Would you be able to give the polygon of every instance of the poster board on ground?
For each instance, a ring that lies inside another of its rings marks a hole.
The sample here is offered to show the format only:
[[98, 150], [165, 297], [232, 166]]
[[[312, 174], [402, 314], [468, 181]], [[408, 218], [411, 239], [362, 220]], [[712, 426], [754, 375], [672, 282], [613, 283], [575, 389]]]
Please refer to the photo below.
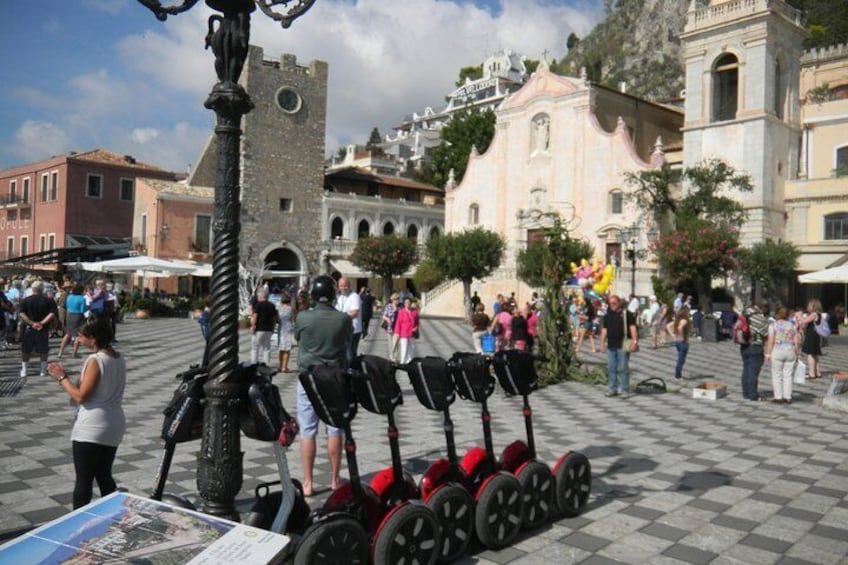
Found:
[[114, 562], [183, 563], [198, 565], [268, 564], [281, 562], [290, 543], [286, 536], [126, 493], [116, 492], [37, 528], [0, 546], [0, 563], [22, 563], [33, 564]]

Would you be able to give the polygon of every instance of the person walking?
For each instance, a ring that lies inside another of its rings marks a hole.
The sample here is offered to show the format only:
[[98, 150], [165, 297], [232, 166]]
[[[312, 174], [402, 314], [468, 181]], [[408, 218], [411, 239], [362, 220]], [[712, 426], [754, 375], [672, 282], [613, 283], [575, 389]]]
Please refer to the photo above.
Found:
[[801, 347], [801, 352], [806, 355], [807, 363], [807, 379], [816, 379], [821, 377], [820, 357], [822, 353], [822, 337], [817, 333], [816, 326], [822, 322], [822, 306], [819, 300], [813, 299], [807, 303], [806, 311], [801, 318], [801, 325], [799, 329], [803, 332], [803, 341]]
[[630, 396], [629, 385], [629, 357], [631, 353], [638, 351], [638, 329], [634, 317], [622, 307], [621, 299], [615, 295], [609, 297], [607, 312], [603, 315], [600, 342], [601, 353], [607, 352], [609, 388], [606, 393], [606, 397], [613, 397], [621, 394], [626, 398]]
[[511, 323], [512, 329], [511, 334], [512, 338], [512, 342], [516, 350], [523, 351], [527, 351], [530, 340], [528, 322], [525, 315], [529, 316], [529, 305], [523, 311], [515, 307], [514, 314]]
[[487, 332], [490, 324], [490, 320], [487, 314], [485, 314], [485, 306], [481, 303], [479, 301], [475, 307], [475, 312], [472, 316], [470, 322], [472, 329], [472, 339], [476, 354], [483, 354], [482, 339]]
[[399, 363], [404, 364], [409, 363], [414, 356], [414, 339], [419, 330], [419, 322], [417, 310], [413, 308], [412, 301], [409, 297], [404, 299], [404, 306], [398, 312], [397, 319], [395, 324], [394, 333], [398, 337], [399, 347]]
[[55, 302], [43, 294], [44, 283], [38, 279], [31, 286], [32, 294], [22, 301], [20, 312], [21, 323], [25, 325], [21, 343], [22, 360], [20, 376], [26, 379], [28, 362], [33, 351], [37, 352], [40, 356], [41, 363], [40, 370], [40, 375], [44, 377], [47, 373], [47, 363], [49, 351], [49, 331], [51, 321], [59, 315]]
[[658, 331], [657, 326], [662, 310], [655, 294], [648, 297], [648, 307], [641, 312], [642, 327], [645, 327], [649, 329], [651, 340], [651, 349], [657, 349], [658, 345]]
[[692, 327], [689, 308], [683, 305], [676, 313], [668, 328], [673, 340], [678, 354], [675, 369], [675, 379], [682, 380], [682, 371], [688, 354], [689, 346], [689, 339]]
[[256, 301], [251, 318], [251, 330], [253, 335], [251, 342], [251, 363], [258, 363], [260, 360], [268, 366], [270, 363], [270, 348], [271, 338], [275, 328], [277, 320], [277, 310], [273, 303], [268, 300], [268, 292], [264, 287], [260, 287], [256, 293]]
[[799, 349], [800, 335], [795, 326], [788, 318], [788, 309], [780, 306], [775, 313], [775, 321], [769, 328], [768, 341], [766, 347], [765, 361], [771, 363], [771, 367], [773, 391], [773, 402], [780, 404], [790, 404], [792, 396], [792, 380]]
[[296, 320], [296, 313], [294, 309], [291, 305], [291, 296], [285, 291], [281, 296], [280, 300], [279, 315], [279, 327], [278, 325], [279, 339], [278, 345], [279, 353], [279, 368], [282, 373], [290, 373], [289, 364], [290, 356], [293, 345], [294, 331], [294, 324]]
[[208, 367], [208, 362], [209, 350], [208, 343], [211, 330], [211, 314], [212, 296], [208, 294], [203, 301], [204, 306], [196, 320], [199, 325], [204, 342], [204, 348], [201, 365], [203, 367]]
[[98, 485], [102, 497], [118, 489], [112, 474], [113, 460], [127, 428], [122, 403], [126, 382], [126, 365], [124, 357], [113, 349], [110, 320], [102, 318], [96, 318], [80, 330], [77, 340], [94, 352], [84, 362], [78, 384], [71, 380], [61, 363], [55, 362], [49, 365], [49, 373], [79, 407], [71, 435], [74, 466], [76, 474], [73, 495], [73, 509], [79, 508], [91, 502], [94, 480]]
[[580, 327], [579, 336], [575, 348], [575, 353], [580, 353], [583, 341], [588, 339], [590, 343], [592, 353], [596, 353], [594, 334], [595, 325], [593, 319], [595, 315], [594, 309], [591, 301], [584, 299], [578, 299], [578, 318]]
[[[744, 312], [744, 323], [748, 328], [748, 342], [740, 344], [740, 353], [742, 358], [743, 368], [741, 381], [743, 398], [750, 401], [759, 401], [758, 385], [760, 372], [764, 363], [764, 349], [765, 343], [768, 338], [769, 324], [764, 314], [767, 309], [765, 305], [754, 304]], [[743, 320], [736, 322], [742, 324]]]
[[358, 347], [361, 336], [362, 328], [362, 306], [360, 296], [356, 292], [352, 292], [348, 278], [341, 277], [338, 282], [338, 294], [335, 305], [336, 310], [345, 313], [351, 318], [353, 326], [353, 336], [348, 353], [348, 362], [352, 361], [358, 354]]
[[386, 333], [389, 358], [393, 363], [397, 361], [397, 353], [398, 339], [394, 332], [395, 324], [399, 308], [399, 294], [393, 293], [390, 297], [389, 301], [384, 307], [382, 313], [382, 327]]
[[370, 324], [374, 311], [374, 297], [368, 287], [363, 287], [360, 293], [362, 330], [361, 333], [361, 340], [367, 339]]
[[490, 331], [496, 340], [496, 350], [501, 351], [512, 348], [512, 306], [507, 302], [502, 304], [501, 309], [498, 313], [494, 315]]
[[[310, 296], [315, 304], [312, 308], [297, 315], [295, 322], [295, 336], [299, 344], [298, 367], [301, 372], [306, 371], [313, 365], [331, 365], [345, 368], [348, 364], [348, 355], [353, 337], [353, 323], [351, 317], [335, 309], [336, 290], [333, 278], [322, 274], [311, 282]], [[302, 484], [304, 496], [314, 495], [313, 469], [316, 456], [316, 442], [319, 420], [299, 379], [297, 389], [297, 417], [301, 435], [300, 448], [304, 477]], [[331, 470], [331, 487], [334, 491], [340, 484], [340, 472], [343, 430], [327, 425], [327, 447]]]
[[68, 344], [73, 340], [73, 356], [78, 357], [79, 344], [75, 338], [85, 323], [86, 300], [83, 294], [85, 289], [81, 283], [75, 283], [65, 301], [66, 317], [65, 333], [60, 344], [59, 357], [61, 359]]

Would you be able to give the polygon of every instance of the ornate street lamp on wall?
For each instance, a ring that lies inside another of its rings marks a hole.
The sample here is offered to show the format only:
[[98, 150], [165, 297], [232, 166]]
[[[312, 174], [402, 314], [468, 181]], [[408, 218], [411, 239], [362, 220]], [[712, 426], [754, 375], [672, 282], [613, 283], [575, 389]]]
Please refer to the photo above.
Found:
[[[638, 260], [643, 260], [647, 258], [649, 249], [640, 246], [642, 245], [641, 238], [642, 228], [638, 223], [634, 222], [630, 227], [622, 229], [619, 233], [618, 238], [622, 246], [625, 260], [629, 261], [631, 266], [631, 294], [635, 294], [636, 265]], [[647, 233], [647, 243], [653, 242], [657, 236], [656, 230], [652, 228]]]
[[[205, 48], [211, 48], [215, 57], [214, 64], [218, 79], [204, 105], [216, 113], [216, 169], [213, 220], [213, 272], [211, 282], [212, 305], [208, 346], [208, 363], [209, 379], [204, 388], [206, 400], [201, 448], [198, 458], [197, 485], [203, 501], [203, 512], [238, 520], [234, 502], [241, 489], [243, 479], [242, 454], [240, 450], [239, 402], [241, 387], [238, 370], [238, 309], [240, 210], [240, 152], [241, 118], [254, 107], [250, 97], [238, 81], [248, 53], [251, 13], [257, 8], [286, 28], [297, 18], [309, 10], [316, 0], [206, 0], [207, 6], [219, 13], [209, 17]], [[159, 0], [138, 0], [161, 21], [191, 9], [199, 0], [184, 0], [177, 6], [163, 6]], [[274, 11], [275, 6], [283, 6], [284, 13]]]

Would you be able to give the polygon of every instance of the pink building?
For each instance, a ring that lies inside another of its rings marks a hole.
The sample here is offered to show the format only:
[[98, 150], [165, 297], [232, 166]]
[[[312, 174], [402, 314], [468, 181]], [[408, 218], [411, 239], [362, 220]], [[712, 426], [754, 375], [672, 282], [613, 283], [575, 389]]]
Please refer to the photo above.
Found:
[[175, 180], [175, 173], [136, 161], [133, 157], [98, 149], [83, 153], [71, 153], [0, 171], [0, 261], [28, 266], [38, 264], [53, 266], [57, 263], [110, 257], [128, 253], [130, 246], [138, 177]]
[[211, 236], [214, 190], [206, 187], [190, 186], [185, 183], [151, 178], [138, 178], [136, 186], [136, 196], [132, 222], [133, 247], [137, 253], [170, 261], [185, 262], [197, 268], [196, 275], [164, 278], [147, 281], [148, 288], [161, 290], [169, 294], [200, 295], [208, 293], [211, 270]]

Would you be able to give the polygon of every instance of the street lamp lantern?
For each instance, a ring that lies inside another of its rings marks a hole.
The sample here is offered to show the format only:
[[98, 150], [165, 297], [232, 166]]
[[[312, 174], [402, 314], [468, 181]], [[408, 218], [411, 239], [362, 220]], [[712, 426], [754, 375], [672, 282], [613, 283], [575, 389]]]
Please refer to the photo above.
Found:
[[[285, 28], [311, 8], [316, 0], [205, 0], [207, 5], [217, 13], [209, 17], [205, 46], [212, 49], [215, 59], [214, 65], [218, 79], [204, 105], [216, 113], [216, 167], [213, 220], [213, 272], [211, 282], [212, 301], [208, 342], [208, 380], [204, 388], [206, 403], [197, 473], [198, 490], [203, 500], [203, 511], [213, 515], [238, 520], [234, 502], [242, 487], [243, 473], [239, 423], [240, 395], [243, 386], [238, 371], [238, 317], [240, 206], [240, 156], [241, 118], [254, 107], [250, 97], [238, 81], [248, 54], [251, 13], [259, 6], [262, 12], [281, 24]], [[137, 0], [162, 21], [191, 9], [199, 0], [184, 0], [178, 4], [163, 6], [159, 0]], [[283, 12], [274, 11], [276, 6], [282, 6]]]
[[[623, 257], [630, 262], [631, 269], [631, 294], [635, 294], [636, 265], [638, 260], [644, 260], [648, 254], [648, 249], [640, 247], [640, 241], [642, 229], [635, 221], [630, 227], [622, 228], [619, 232], [619, 241], [623, 246]], [[653, 228], [646, 233], [649, 243], [655, 240], [657, 233]]]

